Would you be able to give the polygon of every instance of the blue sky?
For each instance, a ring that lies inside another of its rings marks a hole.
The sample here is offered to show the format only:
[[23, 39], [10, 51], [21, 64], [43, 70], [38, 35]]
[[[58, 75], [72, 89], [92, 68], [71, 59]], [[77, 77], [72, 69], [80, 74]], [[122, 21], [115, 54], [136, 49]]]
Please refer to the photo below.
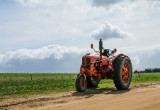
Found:
[[103, 38], [105, 48], [117, 48], [118, 53], [123, 53], [127, 55], [131, 58], [133, 65], [133, 69], [141, 70], [145, 68], [153, 67], [160, 67], [160, 61], [158, 57], [160, 53], [160, 45], [159, 43], [160, 39], [159, 35], [160, 27], [160, 1], [158, 0], [119, 0], [79, 0], [30, 0], [0, 0], [0, 72], [79, 72], [81, 62], [81, 58], [85, 53], [90, 52], [90, 44], [93, 43], [94, 47], [98, 49], [98, 39]]

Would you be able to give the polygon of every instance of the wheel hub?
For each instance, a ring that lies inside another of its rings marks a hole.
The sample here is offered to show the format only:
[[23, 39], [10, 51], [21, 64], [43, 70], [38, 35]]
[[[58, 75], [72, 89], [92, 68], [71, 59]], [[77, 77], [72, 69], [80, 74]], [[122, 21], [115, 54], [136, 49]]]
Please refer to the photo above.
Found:
[[123, 67], [122, 68], [122, 78], [123, 82], [126, 82], [128, 78], [129, 70], [128, 72], [128, 67], [127, 63], [124, 63]]

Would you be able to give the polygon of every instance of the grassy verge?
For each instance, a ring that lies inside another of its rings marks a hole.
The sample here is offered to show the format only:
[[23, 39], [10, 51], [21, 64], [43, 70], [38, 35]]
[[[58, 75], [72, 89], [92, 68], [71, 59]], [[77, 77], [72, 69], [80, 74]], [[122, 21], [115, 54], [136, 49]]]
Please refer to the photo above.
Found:
[[0, 99], [3, 98], [13, 97], [29, 95], [36, 94], [40, 94], [54, 92], [61, 92], [75, 90], [75, 88], [74, 87], [77, 74], [61, 73], [35, 73], [31, 74], [23, 73], [0, 73]]
[[[28, 74], [24, 73], [20, 74], [21, 73], [3, 73], [5, 74], [0, 73], [0, 99], [11, 97], [24, 96], [36, 94], [44, 94], [54, 92], [58, 92], [71, 91], [75, 90], [75, 86], [76, 76], [78, 74], [74, 74], [58, 73], [59, 74], [44, 73]], [[132, 84], [141, 83], [152, 81], [160, 81], [160, 73], [145, 73], [141, 74], [133, 74], [132, 80]], [[100, 84], [99, 84], [98, 88], [109, 88], [114, 87], [114, 85], [113, 80], [101, 80]]]
[[153, 81], [160, 81], [160, 73], [140, 73], [142, 74], [135, 73], [134, 75], [133, 73], [132, 80], [132, 84], [141, 83]]

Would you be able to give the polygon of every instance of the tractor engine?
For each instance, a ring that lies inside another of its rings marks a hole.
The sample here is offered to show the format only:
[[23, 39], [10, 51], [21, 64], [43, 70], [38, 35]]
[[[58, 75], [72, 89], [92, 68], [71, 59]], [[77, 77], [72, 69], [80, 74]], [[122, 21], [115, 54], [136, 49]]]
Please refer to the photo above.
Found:
[[102, 79], [106, 78], [106, 75], [108, 71], [108, 69], [112, 69], [113, 68], [109, 68], [109, 60], [111, 60], [107, 57], [106, 56], [102, 56], [102, 60], [100, 62], [99, 59], [100, 61], [100, 56], [98, 55], [94, 55], [87, 53], [89, 54], [84, 55], [82, 58], [82, 64], [80, 69], [80, 73], [88, 74], [87, 75], [87, 77], [91, 77], [95, 79], [99, 79], [102, 78]]

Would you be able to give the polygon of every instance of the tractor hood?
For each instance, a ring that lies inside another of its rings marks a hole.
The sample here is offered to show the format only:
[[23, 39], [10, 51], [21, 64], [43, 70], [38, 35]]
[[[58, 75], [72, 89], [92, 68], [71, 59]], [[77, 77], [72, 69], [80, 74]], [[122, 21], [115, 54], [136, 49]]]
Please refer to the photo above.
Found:
[[[87, 53], [87, 54], [82, 57], [83, 58], [93, 58], [99, 60], [100, 59], [100, 55], [96, 54]], [[102, 59], [107, 59], [107, 57], [106, 56], [102, 56]]]

